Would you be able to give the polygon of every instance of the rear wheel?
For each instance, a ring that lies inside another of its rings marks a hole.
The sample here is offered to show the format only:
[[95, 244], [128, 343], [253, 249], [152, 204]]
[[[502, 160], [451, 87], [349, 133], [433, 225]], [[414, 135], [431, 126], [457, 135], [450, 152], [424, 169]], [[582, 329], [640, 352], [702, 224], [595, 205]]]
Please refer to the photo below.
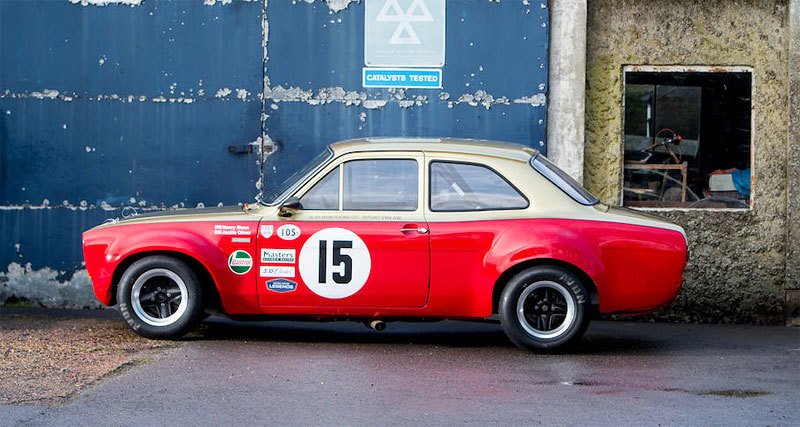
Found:
[[180, 260], [168, 256], [156, 255], [138, 260], [126, 269], [121, 279], [117, 293], [117, 298], [121, 314], [131, 328], [139, 335], [150, 338], [161, 338], [172, 339], [181, 337], [200, 321], [203, 313], [202, 290], [196, 273]]
[[589, 323], [591, 304], [588, 293], [580, 280], [568, 271], [561, 268], [549, 266], [536, 266], [520, 272], [509, 281], [500, 298], [499, 313], [505, 332], [514, 343], [523, 348], [538, 350], [558, 350], [576, 342], [584, 333]]

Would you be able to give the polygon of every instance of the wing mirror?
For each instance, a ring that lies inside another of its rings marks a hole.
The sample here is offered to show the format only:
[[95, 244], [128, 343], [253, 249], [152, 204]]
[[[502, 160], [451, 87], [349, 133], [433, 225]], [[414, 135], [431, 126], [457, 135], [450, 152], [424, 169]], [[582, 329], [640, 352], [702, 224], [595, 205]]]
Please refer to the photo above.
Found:
[[290, 217], [298, 210], [302, 209], [302, 205], [299, 198], [295, 197], [290, 197], [282, 203], [279, 209], [279, 216], [284, 217]]

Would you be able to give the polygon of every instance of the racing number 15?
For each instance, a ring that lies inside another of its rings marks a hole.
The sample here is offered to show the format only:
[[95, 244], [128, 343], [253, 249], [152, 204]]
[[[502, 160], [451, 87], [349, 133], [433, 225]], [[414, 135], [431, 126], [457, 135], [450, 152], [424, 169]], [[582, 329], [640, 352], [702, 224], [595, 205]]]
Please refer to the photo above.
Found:
[[[332, 267], [341, 266], [341, 272], [333, 271], [332, 276], [333, 281], [339, 284], [345, 284], [350, 282], [352, 278], [352, 259], [349, 255], [341, 253], [342, 249], [351, 249], [353, 246], [353, 242], [344, 240], [332, 240]], [[319, 262], [318, 277], [320, 285], [326, 283], [327, 279], [327, 252], [328, 240], [319, 240]]]

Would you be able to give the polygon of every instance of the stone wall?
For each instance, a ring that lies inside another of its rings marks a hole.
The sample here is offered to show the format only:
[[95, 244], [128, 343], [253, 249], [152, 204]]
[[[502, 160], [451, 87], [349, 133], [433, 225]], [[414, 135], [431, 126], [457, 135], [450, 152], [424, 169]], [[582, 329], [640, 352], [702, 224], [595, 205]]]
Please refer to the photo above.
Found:
[[790, 5], [789, 44], [789, 101], [790, 115], [787, 157], [788, 161], [787, 182], [787, 263], [787, 295], [785, 311], [788, 325], [800, 326], [800, 215], [796, 214], [800, 211], [800, 0], [791, 0]]
[[786, 297], [787, 139], [789, 118], [788, 97], [789, 9], [788, 0], [767, 1], [687, 0], [589, 0], [588, 9], [585, 185], [605, 202], [618, 204], [621, 196], [623, 66], [628, 65], [714, 66], [745, 66], [753, 68], [753, 210], [736, 211], [673, 210], [663, 213], [686, 228], [689, 238], [690, 258], [685, 275], [686, 283], [677, 301], [657, 317], [677, 320], [713, 322], [783, 323]]

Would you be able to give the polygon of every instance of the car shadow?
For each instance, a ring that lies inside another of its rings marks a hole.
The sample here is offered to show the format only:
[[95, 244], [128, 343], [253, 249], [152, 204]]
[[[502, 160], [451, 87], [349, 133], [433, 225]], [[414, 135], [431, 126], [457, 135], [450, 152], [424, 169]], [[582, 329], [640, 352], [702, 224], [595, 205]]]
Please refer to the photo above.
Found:
[[395, 344], [439, 345], [457, 347], [477, 347], [512, 346], [498, 325], [466, 322], [443, 321], [439, 322], [389, 322], [385, 330], [380, 332], [371, 329], [359, 322], [342, 321], [320, 322], [298, 321], [274, 321], [240, 322], [218, 318], [209, 318], [194, 333], [185, 338], [191, 340], [239, 340], [311, 343]]
[[[323, 322], [293, 321], [271, 321], [239, 322], [220, 317], [212, 317], [183, 339], [191, 341], [250, 341], [306, 343], [365, 344], [401, 344], [430, 345], [457, 348], [502, 348], [513, 350], [518, 349], [507, 337], [499, 324], [459, 321], [419, 322], [389, 322], [385, 331], [375, 331], [358, 322], [341, 321]], [[635, 328], [625, 327], [621, 322], [601, 322], [600, 326], [592, 324], [583, 339], [560, 354], [642, 353], [663, 351], [670, 343], [655, 336], [649, 336], [641, 329], [647, 325]]]

